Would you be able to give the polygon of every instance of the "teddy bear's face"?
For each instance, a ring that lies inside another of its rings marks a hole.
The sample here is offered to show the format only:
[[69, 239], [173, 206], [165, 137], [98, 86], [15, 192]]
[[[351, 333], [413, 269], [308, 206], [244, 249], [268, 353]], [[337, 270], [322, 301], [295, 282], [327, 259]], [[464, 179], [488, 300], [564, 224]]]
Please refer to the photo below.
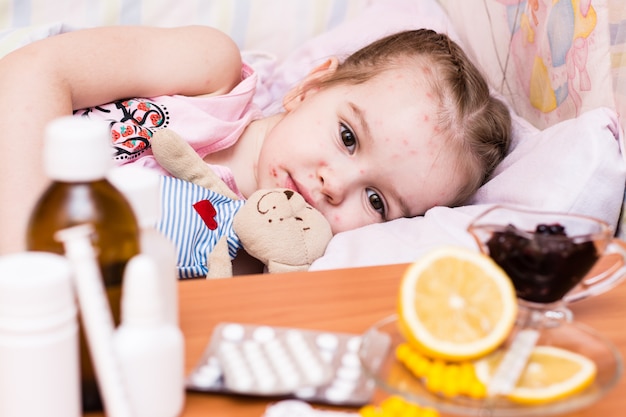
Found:
[[235, 217], [233, 226], [247, 252], [266, 264], [271, 261], [293, 266], [308, 265], [314, 260], [322, 256], [328, 243], [332, 236], [330, 225], [321, 213], [309, 205], [300, 194], [288, 189], [272, 189], [270, 190], [260, 190], [252, 194]]

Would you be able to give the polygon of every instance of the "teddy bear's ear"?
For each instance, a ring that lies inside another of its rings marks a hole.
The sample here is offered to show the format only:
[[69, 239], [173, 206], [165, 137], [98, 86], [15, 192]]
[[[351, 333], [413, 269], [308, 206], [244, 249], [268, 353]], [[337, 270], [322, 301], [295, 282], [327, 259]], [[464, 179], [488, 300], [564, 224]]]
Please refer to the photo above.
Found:
[[184, 180], [214, 191], [235, 200], [239, 198], [203, 160], [190, 145], [182, 137], [172, 130], [167, 128], [156, 131], [151, 139], [151, 145], [154, 157], [158, 163], [174, 177]]
[[290, 265], [271, 260], [267, 264], [267, 268], [269, 273], [275, 273], [298, 272], [304, 272], [308, 271], [310, 264], [298, 265]]

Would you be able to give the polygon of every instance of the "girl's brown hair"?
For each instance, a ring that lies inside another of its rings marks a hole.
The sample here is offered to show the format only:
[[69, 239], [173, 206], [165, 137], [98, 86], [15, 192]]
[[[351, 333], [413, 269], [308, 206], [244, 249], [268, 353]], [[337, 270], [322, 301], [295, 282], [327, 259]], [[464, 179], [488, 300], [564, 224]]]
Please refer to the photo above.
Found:
[[457, 199], [450, 204], [457, 205], [467, 200], [491, 175], [508, 151], [511, 134], [511, 116], [504, 103], [492, 95], [484, 77], [459, 46], [447, 36], [428, 29], [419, 29], [393, 34], [374, 42], [352, 54], [340, 64], [336, 71], [327, 77], [318, 80], [316, 86], [321, 88], [339, 84], [359, 84], [367, 81], [387, 70], [415, 63], [415, 58], [431, 68], [432, 87], [439, 100], [439, 127], [445, 132], [450, 143], [460, 154], [458, 168], [467, 179], [463, 188], [458, 190]]

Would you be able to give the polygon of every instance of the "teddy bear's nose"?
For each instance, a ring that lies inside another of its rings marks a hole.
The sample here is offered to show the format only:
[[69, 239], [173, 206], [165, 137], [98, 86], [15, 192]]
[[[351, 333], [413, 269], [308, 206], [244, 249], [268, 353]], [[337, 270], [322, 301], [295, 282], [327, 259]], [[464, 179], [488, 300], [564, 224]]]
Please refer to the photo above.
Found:
[[284, 193], [286, 196], [288, 201], [292, 196], [293, 196], [294, 192], [290, 190], [285, 190]]

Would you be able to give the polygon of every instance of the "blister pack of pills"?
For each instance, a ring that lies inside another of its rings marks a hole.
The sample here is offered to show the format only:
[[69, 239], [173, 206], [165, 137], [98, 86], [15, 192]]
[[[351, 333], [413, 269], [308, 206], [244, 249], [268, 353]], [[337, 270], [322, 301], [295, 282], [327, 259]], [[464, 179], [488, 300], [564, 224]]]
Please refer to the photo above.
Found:
[[[363, 373], [358, 355], [361, 342], [361, 335], [356, 334], [316, 331], [312, 330], [237, 323], [220, 323], [216, 327], [201, 358], [187, 378], [186, 387], [191, 391], [216, 392], [260, 396], [294, 398], [315, 403], [358, 406], [368, 403], [374, 391], [374, 382]], [[379, 357], [383, 357], [390, 345], [389, 337], [380, 333], [380, 340], [373, 341], [372, 345]]]

